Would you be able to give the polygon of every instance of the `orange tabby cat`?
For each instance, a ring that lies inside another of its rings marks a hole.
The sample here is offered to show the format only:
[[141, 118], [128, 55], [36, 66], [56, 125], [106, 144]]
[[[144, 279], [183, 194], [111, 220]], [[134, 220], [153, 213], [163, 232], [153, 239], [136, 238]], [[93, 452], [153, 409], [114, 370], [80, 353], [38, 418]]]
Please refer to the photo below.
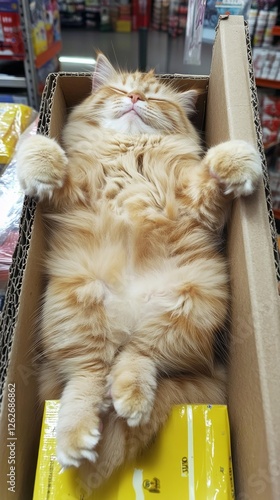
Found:
[[97, 61], [92, 94], [72, 111], [63, 132], [62, 144], [39, 135], [23, 143], [18, 154], [18, 176], [26, 193], [44, 202], [49, 245], [45, 265], [48, 281], [41, 310], [40, 337], [43, 355], [40, 379], [41, 399], [60, 398], [61, 402], [57, 432], [57, 457], [63, 467], [79, 466], [86, 461], [92, 462], [91, 485], [96, 486], [126, 459], [130, 459], [147, 446], [167, 417], [172, 405], [179, 403], [223, 403], [225, 399], [225, 379], [223, 370], [214, 364], [214, 345], [217, 332], [221, 330], [228, 314], [229, 290], [227, 263], [221, 251], [221, 235], [233, 197], [252, 194], [261, 176], [260, 158], [252, 146], [242, 141], [231, 141], [213, 147], [204, 156], [197, 133], [185, 114], [194, 107], [195, 91], [177, 92], [170, 84], [159, 81], [153, 74], [117, 72], [101, 53]]

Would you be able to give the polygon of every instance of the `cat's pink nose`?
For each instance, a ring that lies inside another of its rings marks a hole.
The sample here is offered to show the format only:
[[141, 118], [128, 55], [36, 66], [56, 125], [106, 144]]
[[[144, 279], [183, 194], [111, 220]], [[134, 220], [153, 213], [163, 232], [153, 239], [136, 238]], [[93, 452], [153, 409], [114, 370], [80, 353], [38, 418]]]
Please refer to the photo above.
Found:
[[139, 100], [143, 100], [140, 94], [136, 93], [132, 93], [128, 95], [129, 99], [130, 97], [133, 104], [135, 103]]

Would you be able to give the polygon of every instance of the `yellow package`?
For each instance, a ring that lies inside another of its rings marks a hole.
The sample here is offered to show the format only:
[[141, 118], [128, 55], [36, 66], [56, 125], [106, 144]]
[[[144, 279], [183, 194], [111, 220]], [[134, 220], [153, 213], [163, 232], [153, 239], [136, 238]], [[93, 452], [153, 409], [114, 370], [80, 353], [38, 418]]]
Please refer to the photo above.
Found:
[[120, 32], [130, 32], [131, 30], [131, 21], [129, 20], [117, 20], [116, 22], [115, 31]]
[[47, 36], [45, 24], [45, 22], [41, 20], [37, 22], [32, 31], [32, 39], [35, 56], [37, 56], [44, 52], [48, 49]]
[[142, 457], [118, 471], [100, 488], [92, 492], [87, 491], [74, 468], [61, 472], [61, 468], [56, 459], [56, 446], [55, 431], [59, 401], [47, 401], [45, 407], [36, 476], [33, 500], [140, 500], [151, 500], [154, 496], [162, 500], [227, 500], [235, 498], [234, 493], [229, 427], [227, 407], [222, 405], [182, 405], [174, 406], [168, 421], [153, 444]]
[[0, 164], [8, 164], [13, 156], [18, 139], [29, 123], [32, 115], [32, 110], [29, 106], [9, 103], [0, 103]]

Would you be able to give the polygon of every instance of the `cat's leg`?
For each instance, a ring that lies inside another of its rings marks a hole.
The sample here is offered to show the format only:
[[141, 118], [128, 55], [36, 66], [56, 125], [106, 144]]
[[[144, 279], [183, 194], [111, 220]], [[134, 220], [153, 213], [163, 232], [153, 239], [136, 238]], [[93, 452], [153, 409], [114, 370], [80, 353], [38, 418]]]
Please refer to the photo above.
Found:
[[108, 383], [116, 412], [120, 416], [126, 419], [130, 426], [136, 426], [142, 423], [148, 422], [150, 417], [154, 401], [157, 384], [157, 368], [153, 359], [148, 356], [142, 355], [136, 350], [128, 348], [118, 355], [117, 360], [112, 369], [108, 378]]
[[92, 290], [90, 286], [87, 295], [81, 283], [83, 293], [79, 294], [80, 288], [62, 279], [52, 278], [48, 284], [42, 309], [41, 328], [41, 349], [54, 371], [50, 381], [46, 381], [47, 371], [43, 377], [43, 385], [41, 392], [46, 397], [47, 390], [51, 390], [56, 374], [58, 387], [63, 381], [63, 390], [59, 396], [60, 404], [57, 427], [57, 457], [62, 467], [77, 466], [85, 459], [95, 461], [97, 456], [95, 448], [101, 436], [101, 427], [100, 415], [107, 408], [106, 393], [106, 381], [109, 369], [117, 348], [110, 336], [103, 304], [96, 301], [96, 297], [89, 296]]
[[118, 417], [112, 408], [104, 417], [102, 438], [97, 446], [98, 458], [95, 464], [83, 463], [80, 469], [80, 484], [89, 495], [92, 488], [96, 488], [110, 476], [114, 470], [124, 463], [134, 459], [149, 446], [161, 427], [165, 424], [173, 405], [180, 404], [226, 404], [226, 376], [225, 369], [221, 367], [216, 369], [212, 377], [200, 376], [189, 376], [174, 378], [160, 378], [156, 391], [154, 404], [150, 416], [149, 422], [135, 427], [129, 426], [125, 420]]
[[99, 374], [99, 380], [94, 368], [85, 370], [81, 369], [79, 373], [75, 373], [66, 385], [61, 397], [57, 428], [57, 456], [58, 460], [63, 467], [73, 466], [78, 467], [84, 458], [94, 463], [98, 455], [95, 448], [101, 436], [101, 426], [100, 413], [102, 409], [101, 401], [104, 394], [104, 389], [103, 374]]
[[261, 163], [259, 154], [253, 146], [246, 142], [241, 140], [232, 140], [220, 144], [209, 149], [203, 160], [203, 164], [207, 166], [211, 175], [218, 181], [225, 195], [233, 194], [236, 197], [250, 195], [256, 188], [262, 173]]
[[38, 362], [37, 371], [39, 374], [39, 400], [43, 403], [47, 400], [58, 400], [62, 393], [64, 384], [60, 377], [58, 372], [53, 364], [49, 363], [49, 362], [45, 360], [40, 362]]
[[216, 332], [223, 327], [228, 313], [228, 299], [229, 295], [227, 269], [223, 258], [207, 259], [201, 257], [198, 261], [190, 262], [179, 268], [173, 270], [169, 276], [171, 280], [164, 290], [159, 290], [150, 300], [150, 307], [153, 311], [153, 318], [147, 317], [133, 334], [124, 349], [119, 353], [111, 370], [110, 375], [111, 393], [115, 409], [119, 416], [125, 418], [130, 426], [136, 426], [149, 421], [153, 405], [159, 374], [181, 371], [211, 375], [214, 365], [214, 344]]
[[177, 187], [180, 202], [189, 215], [199, 222], [210, 229], [215, 231], [223, 228], [227, 220], [231, 201], [237, 197], [249, 195], [256, 189], [262, 174], [261, 160], [259, 155], [255, 148], [245, 141], [239, 140], [232, 140], [220, 144], [209, 149], [203, 159], [195, 165], [191, 165], [189, 169], [182, 169], [181, 174], [178, 178], [178, 183]]
[[60, 190], [63, 186], [65, 181], [68, 163], [68, 160], [64, 151], [55, 140], [41, 135], [36, 135], [23, 141], [19, 147], [17, 154], [17, 173], [20, 184], [26, 195], [37, 197], [40, 200], [47, 198], [48, 199], [52, 198], [55, 191]]

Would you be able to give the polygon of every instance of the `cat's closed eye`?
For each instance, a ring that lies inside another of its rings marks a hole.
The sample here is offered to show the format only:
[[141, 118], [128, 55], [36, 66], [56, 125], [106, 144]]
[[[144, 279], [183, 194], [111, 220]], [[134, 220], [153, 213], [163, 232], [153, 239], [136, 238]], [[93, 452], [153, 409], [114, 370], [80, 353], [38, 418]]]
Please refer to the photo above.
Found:
[[[140, 94], [140, 92], [136, 92], [139, 97], [139, 100], [143, 100], [161, 103], [165, 103], [167, 102], [171, 104], [173, 104], [172, 102], [166, 99], [156, 97], [152, 96], [148, 96], [141, 93], [141, 96], [138, 95]], [[111, 87], [111, 90], [118, 94], [128, 97], [130, 97], [136, 93], [134, 92], [129, 92], [113, 87]]]
[[110, 87], [110, 88], [112, 91], [117, 93], [121, 95], [127, 95], [127, 92], [123, 90], [113, 87]]

